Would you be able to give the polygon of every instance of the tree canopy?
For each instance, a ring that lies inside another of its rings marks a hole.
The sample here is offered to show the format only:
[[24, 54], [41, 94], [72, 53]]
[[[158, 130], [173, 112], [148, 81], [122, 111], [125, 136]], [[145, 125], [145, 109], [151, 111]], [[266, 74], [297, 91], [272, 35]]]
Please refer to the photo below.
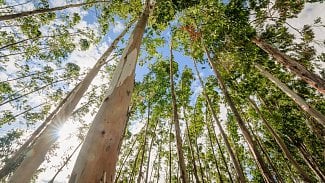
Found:
[[0, 0], [0, 181], [18, 183], [27, 182], [101, 182], [105, 183], [134, 182], [180, 182], [184, 183], [195, 182], [268, 182], [325, 182], [325, 46], [323, 0], [311, 0], [305, 1], [283, 0], [105, 0]]

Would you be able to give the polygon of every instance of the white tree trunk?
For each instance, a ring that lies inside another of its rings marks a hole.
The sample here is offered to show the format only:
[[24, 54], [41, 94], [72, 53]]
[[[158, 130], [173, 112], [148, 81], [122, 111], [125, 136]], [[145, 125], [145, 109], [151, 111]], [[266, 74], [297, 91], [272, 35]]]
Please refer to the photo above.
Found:
[[32, 147], [27, 153], [25, 158], [10, 179], [10, 182], [15, 183], [20, 183], [29, 182], [35, 172], [44, 160], [47, 153], [50, 149], [53, 144], [57, 141], [58, 137], [56, 134], [60, 128], [66, 121], [71, 115], [76, 106], [80, 100], [99, 71], [101, 67], [105, 64], [107, 60], [120, 40], [126, 33], [131, 25], [131, 23], [113, 42], [111, 45], [100, 58], [95, 65], [89, 72], [86, 76], [71, 92], [68, 97], [66, 101], [58, 111], [49, 123], [41, 133]]
[[120, 61], [116, 69], [111, 83], [106, 96], [90, 128], [77, 159], [69, 181], [71, 183], [88, 183], [92, 182], [111, 183], [114, 181], [115, 169], [121, 144], [122, 142], [128, 116], [128, 110], [134, 85], [135, 68], [139, 52], [142, 39], [149, 16], [150, 12], [153, 8], [149, 0], [147, 0], [145, 9], [134, 30], [131, 36], [127, 47], [125, 48]]

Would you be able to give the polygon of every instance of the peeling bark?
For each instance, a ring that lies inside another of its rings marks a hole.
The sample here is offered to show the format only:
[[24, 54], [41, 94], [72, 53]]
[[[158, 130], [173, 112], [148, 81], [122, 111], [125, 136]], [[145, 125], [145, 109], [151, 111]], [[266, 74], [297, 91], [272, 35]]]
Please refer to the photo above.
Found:
[[112, 183], [114, 180], [115, 172], [115, 168], [118, 158], [121, 142], [123, 138], [124, 130], [126, 125], [128, 110], [134, 85], [135, 68], [143, 36], [148, 19], [153, 6], [149, 5], [151, 1], [147, 0], [145, 9], [138, 22], [132, 34], [127, 47], [124, 50], [120, 61], [115, 71], [109, 88], [106, 96], [90, 128], [80, 152], [70, 178], [69, 183], [84, 183], [95, 182]]
[[52, 145], [56, 142], [59, 137], [56, 134], [59, 129], [67, 120], [71, 115], [73, 111], [90, 85], [92, 81], [96, 76], [102, 66], [106, 63], [107, 59], [111, 54], [119, 41], [126, 33], [131, 25], [131, 23], [113, 42], [111, 45], [100, 58], [95, 65], [89, 72], [83, 80], [70, 92], [63, 105], [58, 110], [51, 120], [46, 122], [47, 123], [44, 127], [44, 129], [39, 136], [36, 141], [31, 148], [26, 154], [24, 159], [20, 165], [16, 170], [13, 175], [10, 179], [10, 182], [15, 183], [20, 183], [29, 182], [32, 177], [34, 173], [44, 160], [47, 153], [50, 149]]

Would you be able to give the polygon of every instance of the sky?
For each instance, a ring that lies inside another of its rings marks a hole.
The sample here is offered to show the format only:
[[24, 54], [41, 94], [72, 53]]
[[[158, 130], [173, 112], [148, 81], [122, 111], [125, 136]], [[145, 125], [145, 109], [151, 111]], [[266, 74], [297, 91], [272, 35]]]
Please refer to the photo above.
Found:
[[[71, 136], [72, 133], [77, 131], [78, 123], [71, 120], [57, 133], [61, 133], [59, 141], [60, 141], [59, 148], [56, 150], [57, 156], [53, 157], [40, 166], [43, 168], [50, 166], [50, 168], [46, 168], [45, 172], [40, 173], [37, 182], [47, 182], [54, 175], [56, 167], [61, 163], [62, 159], [70, 154], [78, 144], [74, 143], [79, 140], [74, 136]], [[125, 27], [122, 21], [118, 21], [100, 43], [96, 46], [92, 45], [87, 51], [76, 50], [71, 54], [66, 62], [70, 62], [78, 64], [81, 67], [82, 71], [92, 67], [111, 42]], [[317, 3], [312, 4], [307, 4], [303, 11], [302, 11], [297, 18], [288, 20], [289, 24], [297, 28], [302, 28], [304, 24], [311, 23], [317, 17], [322, 17], [325, 22], [325, 4]], [[78, 28], [90, 27], [94, 30], [98, 30], [98, 24], [94, 20], [94, 12], [82, 10], [81, 8], [73, 8], [60, 12], [63, 13], [69, 13], [78, 12], [83, 16], [82, 20], [77, 25]], [[193, 68], [192, 59], [176, 51], [174, 52], [175, 60], [178, 61], [181, 69], [187, 65], [191, 68]], [[57, 177], [55, 182], [66, 182], [67, 178], [73, 167], [73, 163], [70, 163]], [[144, 66], [137, 66], [136, 73], [136, 79], [141, 80], [144, 74], [148, 72], [146, 63]], [[12, 66], [10, 64], [6, 73], [0, 73], [0, 80], [6, 80], [9, 74], [17, 71], [12, 62]], [[325, 33], [324, 28], [314, 28], [316, 39], [325, 40]], [[199, 94], [202, 90], [198, 81], [196, 80], [192, 85], [192, 87], [195, 92], [194, 96]], [[163, 48], [159, 48], [159, 50], [167, 59], [169, 56], [169, 42]], [[64, 5], [66, 1], [60, 0], [51, 0], [51, 7], [60, 6]], [[33, 5], [29, 3], [15, 10], [19, 11], [33, 10]], [[221, 112], [220, 117], [222, 121], [226, 119], [227, 110], [225, 106], [221, 104]], [[212, 73], [208, 66], [201, 74], [202, 77], [206, 77], [213, 74]], [[11, 130], [11, 127], [6, 126], [0, 130], [0, 136], [4, 135], [7, 131]], [[107, 81], [98, 77], [93, 81], [97, 85], [101, 85], [102, 83]], [[144, 124], [140, 122], [134, 126], [135, 132], [139, 130]], [[318, 52], [325, 52], [325, 48], [318, 45], [315, 45]], [[7, 1], [13, 4], [21, 3], [25, 0]], [[161, 35], [167, 38], [170, 37], [168, 30]], [[91, 121], [94, 116], [90, 115], [86, 116], [86, 121]], [[36, 97], [36, 101], [43, 101], [42, 97], [38, 96], [31, 96]], [[290, 32], [296, 35], [298, 33], [291, 28], [289, 28]], [[7, 105], [0, 108], [0, 110], [11, 108]], [[14, 128], [25, 126], [19, 123]], [[75, 155], [70, 161], [73, 162], [77, 159]], [[46, 28], [42, 28], [42, 32], [46, 33]], [[74, 154], [78, 155], [78, 151]]]

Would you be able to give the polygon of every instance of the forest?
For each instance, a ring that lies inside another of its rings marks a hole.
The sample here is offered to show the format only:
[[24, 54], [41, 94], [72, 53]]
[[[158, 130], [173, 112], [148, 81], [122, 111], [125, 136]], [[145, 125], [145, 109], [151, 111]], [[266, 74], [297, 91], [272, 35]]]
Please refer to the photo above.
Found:
[[325, 4], [323, 0], [0, 0], [0, 182], [8, 183], [65, 183], [249, 183], [312, 183], [325, 182]]

